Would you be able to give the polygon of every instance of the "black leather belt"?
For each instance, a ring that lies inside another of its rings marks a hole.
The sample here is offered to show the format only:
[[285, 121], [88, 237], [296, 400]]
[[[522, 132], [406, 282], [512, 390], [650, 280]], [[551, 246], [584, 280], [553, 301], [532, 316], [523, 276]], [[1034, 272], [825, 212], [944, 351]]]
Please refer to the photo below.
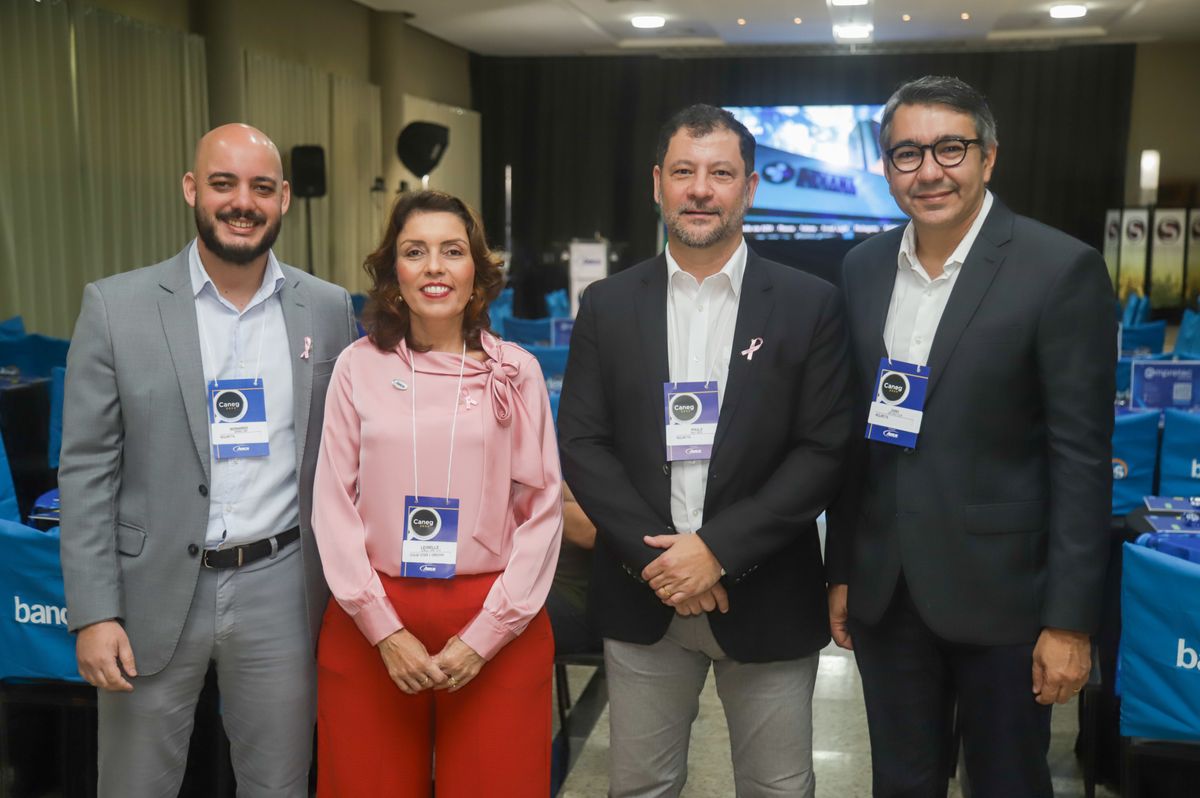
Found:
[[242, 567], [262, 558], [273, 554], [300, 537], [299, 525], [273, 536], [250, 543], [227, 548], [203, 550], [202, 565], [207, 568], [217, 569]]

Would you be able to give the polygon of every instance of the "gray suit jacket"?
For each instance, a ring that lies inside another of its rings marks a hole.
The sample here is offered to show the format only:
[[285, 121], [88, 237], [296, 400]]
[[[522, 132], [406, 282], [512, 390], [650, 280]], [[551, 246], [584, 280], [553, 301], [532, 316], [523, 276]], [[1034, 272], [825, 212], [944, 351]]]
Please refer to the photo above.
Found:
[[[156, 265], [109, 277], [86, 286], [68, 358], [59, 485], [62, 497], [61, 552], [71, 631], [108, 619], [120, 619], [128, 633], [141, 676], [156, 673], [170, 663], [190, 606], [199, 575], [209, 513], [210, 456], [201, 350], [186, 250]], [[312, 638], [314, 643], [328, 594], [310, 524], [312, 490], [327, 384], [337, 356], [356, 336], [350, 297], [344, 290], [281, 263], [286, 282], [279, 293], [293, 361], [296, 461], [299, 476], [301, 537]], [[311, 355], [301, 359], [305, 336], [312, 338]]]

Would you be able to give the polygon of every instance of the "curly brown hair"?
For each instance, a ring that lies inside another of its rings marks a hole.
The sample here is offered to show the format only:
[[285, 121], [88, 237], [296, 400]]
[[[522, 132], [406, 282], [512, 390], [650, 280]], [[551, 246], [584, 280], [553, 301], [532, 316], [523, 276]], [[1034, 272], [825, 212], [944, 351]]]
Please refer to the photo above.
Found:
[[428, 351], [429, 347], [414, 343], [411, 337], [411, 322], [409, 307], [401, 301], [399, 282], [396, 274], [397, 238], [411, 215], [421, 213], [451, 213], [462, 221], [468, 235], [470, 254], [474, 264], [473, 293], [464, 311], [463, 332], [468, 348], [481, 349], [480, 336], [483, 331], [491, 331], [488, 307], [502, 290], [503, 276], [499, 259], [493, 256], [488, 246], [483, 225], [475, 211], [460, 199], [447, 193], [433, 190], [400, 194], [393, 207], [380, 244], [364, 261], [363, 268], [372, 279], [373, 285], [368, 294], [369, 299], [362, 315], [362, 321], [371, 342], [381, 351], [391, 351], [403, 339], [413, 351]]

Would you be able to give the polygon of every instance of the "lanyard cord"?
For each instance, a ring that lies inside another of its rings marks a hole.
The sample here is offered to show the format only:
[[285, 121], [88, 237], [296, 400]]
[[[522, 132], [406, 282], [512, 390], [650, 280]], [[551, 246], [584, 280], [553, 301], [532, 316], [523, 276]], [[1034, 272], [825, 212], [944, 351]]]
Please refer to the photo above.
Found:
[[[445, 492], [447, 501], [450, 497], [451, 479], [457, 418], [460, 402], [465, 364], [466, 341], [464, 340], [460, 361], [460, 367], [456, 390], [454, 396], [454, 410], [450, 435], [450, 444]], [[412, 385], [412, 411], [410, 415], [412, 440], [414, 492], [416, 497], [420, 496], [418, 477], [417, 431], [416, 416], [417, 407], [416, 386], [415, 353], [409, 350], [410, 370]]]

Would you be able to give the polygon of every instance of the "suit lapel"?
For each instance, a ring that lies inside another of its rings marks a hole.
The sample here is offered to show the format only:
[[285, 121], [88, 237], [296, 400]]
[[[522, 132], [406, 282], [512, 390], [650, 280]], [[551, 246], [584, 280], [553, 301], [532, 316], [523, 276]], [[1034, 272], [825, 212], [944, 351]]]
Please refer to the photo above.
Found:
[[1013, 214], [997, 200], [993, 199], [993, 205], [985, 222], [961, 269], [936, 331], [929, 358], [930, 380], [926, 395], [927, 404], [945, 370], [959, 340], [990, 286], [1004, 259], [1003, 245], [1011, 239]]
[[[297, 470], [301, 469], [306, 445], [313, 376], [312, 318], [307, 291], [298, 278], [290, 276], [285, 273], [286, 280], [279, 294], [288, 338], [289, 355], [292, 359], [294, 418], [294, 430]], [[309, 354], [304, 357], [299, 356], [307, 350]], [[304, 344], [307, 336], [309, 345]]]
[[211, 481], [206, 393], [195, 304], [190, 278], [188, 262], [188, 248], [168, 264], [159, 285], [165, 290], [159, 297], [158, 306], [165, 337], [175, 369], [187, 418], [197, 453], [207, 478]]
[[[760, 356], [757, 361], [742, 355], [754, 339], [763, 337], [774, 305], [771, 281], [758, 256], [749, 250], [743, 278], [728, 369], [727, 381], [715, 436], [712, 459], [716, 457], [730, 425], [738, 402], [746, 388], [765, 365], [765, 359]], [[786, 342], [772, 342], [772, 351]]]
[[873, 391], [876, 373], [880, 360], [887, 355], [887, 347], [884, 338], [884, 329], [896, 280], [897, 264], [894, 259], [870, 264], [864, 285], [866, 314], [864, 318], [866, 328], [863, 332], [863, 340], [867, 342], [865, 362], [860, 362], [865, 385]]
[[659, 439], [659, 452], [666, 452], [664, 415], [661, 392], [661, 385], [669, 380], [669, 366], [666, 309], [667, 269], [665, 254], [661, 254], [648, 263], [642, 276], [642, 288], [636, 300], [637, 338], [636, 349], [641, 353], [643, 368], [657, 389], [651, 392], [658, 400], [652, 403], [655, 410], [653, 418]]

